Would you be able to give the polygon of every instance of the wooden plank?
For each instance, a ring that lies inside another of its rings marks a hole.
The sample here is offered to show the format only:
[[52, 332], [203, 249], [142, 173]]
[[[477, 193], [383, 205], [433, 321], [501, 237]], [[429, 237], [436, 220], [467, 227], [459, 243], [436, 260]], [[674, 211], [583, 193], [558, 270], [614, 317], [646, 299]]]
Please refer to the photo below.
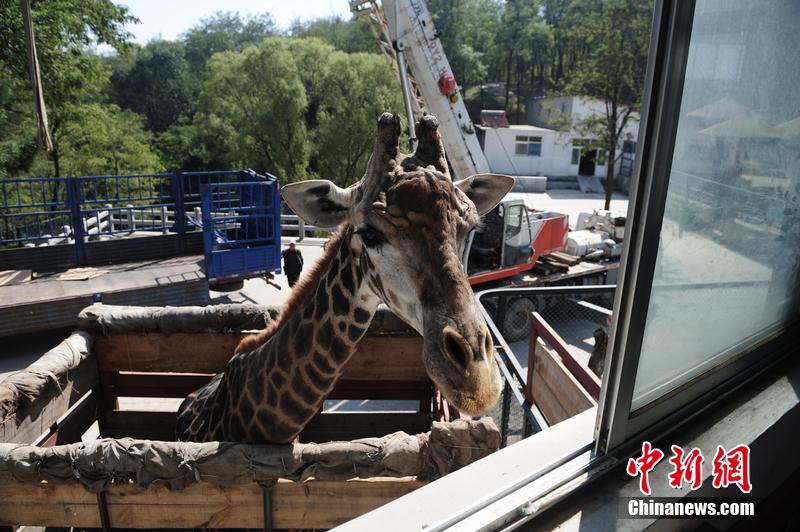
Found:
[[562, 363], [588, 393], [596, 400], [599, 398], [600, 388], [600, 380], [593, 372], [576, 360], [569, 351], [566, 343], [537, 311], [532, 314], [532, 329], [531, 340], [535, 341], [536, 337], [540, 336], [550, 344], [550, 345], [561, 358]]
[[60, 387], [54, 386], [35, 400], [31, 405], [19, 411], [13, 416], [0, 423], [0, 441], [10, 443], [22, 443], [29, 444], [45, 433], [49, 432], [51, 427], [86, 393], [97, 385], [98, 379], [97, 368], [94, 357], [89, 357], [80, 363], [78, 367], [68, 372], [65, 381]]
[[[133, 485], [111, 486], [106, 493], [110, 524], [115, 528], [263, 528], [262, 488], [255, 484], [227, 487], [198, 482], [180, 491], [171, 491], [159, 484], [147, 489]], [[421, 487], [424, 483], [411, 479], [378, 479], [335, 481], [312, 480], [301, 482], [279, 481], [273, 489], [273, 527], [278, 528], [332, 528]], [[14, 525], [92, 527], [101, 527], [96, 496], [80, 485], [57, 485], [42, 483], [0, 485], [0, 523]]]
[[49, 432], [44, 434], [32, 443], [44, 447], [74, 443], [81, 441], [81, 437], [96, 420], [98, 404], [97, 395], [91, 391], [81, 397], [79, 401], [74, 405], [50, 428]]
[[299, 437], [300, 441], [305, 443], [312, 442], [345, 441], [368, 437], [380, 437], [398, 431], [403, 431], [409, 434], [415, 434], [430, 431], [433, 415], [429, 412], [325, 412], [315, 416], [301, 433]]
[[532, 377], [527, 385], [526, 396], [530, 396], [551, 425], [569, 418], [597, 404], [594, 400], [561, 362], [557, 354], [546, 348], [541, 340], [537, 340], [534, 354]]
[[421, 381], [428, 380], [422, 358], [422, 336], [365, 336], [358, 344], [357, 351], [349, 362], [343, 373], [342, 379], [355, 380], [412, 380]]
[[98, 359], [98, 370], [103, 371], [206, 373], [216, 373], [222, 370], [233, 354], [236, 346], [247, 333], [175, 333], [171, 334], [153, 333], [125, 333], [95, 339], [94, 351]]
[[[124, 333], [96, 339], [94, 347], [100, 371], [204, 373], [216, 373], [223, 370], [239, 342], [247, 333], [175, 333], [171, 334], [153, 333]], [[356, 352], [345, 370], [342, 378], [350, 380], [426, 380], [427, 376], [422, 360], [422, 338], [418, 336], [381, 336], [366, 336], [358, 345]]]

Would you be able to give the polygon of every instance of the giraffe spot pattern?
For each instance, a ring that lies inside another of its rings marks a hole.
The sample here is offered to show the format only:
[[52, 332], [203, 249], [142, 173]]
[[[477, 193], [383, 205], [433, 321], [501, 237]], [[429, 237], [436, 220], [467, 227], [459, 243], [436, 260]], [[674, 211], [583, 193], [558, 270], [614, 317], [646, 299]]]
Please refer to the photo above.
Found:
[[335, 314], [341, 316], [349, 314], [349, 310], [350, 306], [347, 299], [338, 285], [334, 285], [331, 289], [332, 307]]
[[370, 317], [370, 313], [366, 310], [357, 306], [354, 311], [354, 319], [359, 323], [366, 323]]

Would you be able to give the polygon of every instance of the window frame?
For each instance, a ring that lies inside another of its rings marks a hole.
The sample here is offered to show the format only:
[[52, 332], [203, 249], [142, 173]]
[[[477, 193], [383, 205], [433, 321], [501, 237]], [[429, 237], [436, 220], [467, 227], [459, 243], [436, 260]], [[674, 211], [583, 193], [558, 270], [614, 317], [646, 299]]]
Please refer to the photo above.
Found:
[[[515, 135], [515, 146], [514, 155], [520, 157], [541, 157], [542, 146], [543, 142], [543, 137], [539, 136], [521, 135]], [[532, 145], [538, 145], [538, 154], [531, 154], [530, 151]], [[524, 151], [524, 153], [519, 153], [518, 151], [521, 147]]]
[[622, 263], [614, 306], [616, 314], [610, 335], [608, 363], [605, 369], [595, 430], [596, 453], [603, 454], [626, 448], [635, 437], [686, 421], [693, 413], [752, 378], [788, 354], [792, 347], [790, 338], [799, 332], [798, 320], [776, 328], [752, 345], [636, 410], [631, 410], [635, 382], [638, 369], [652, 288], [677, 132], [678, 121], [686, 75], [696, 1], [657, 0], [654, 13], [639, 137], [636, 145], [635, 180], [632, 186]]

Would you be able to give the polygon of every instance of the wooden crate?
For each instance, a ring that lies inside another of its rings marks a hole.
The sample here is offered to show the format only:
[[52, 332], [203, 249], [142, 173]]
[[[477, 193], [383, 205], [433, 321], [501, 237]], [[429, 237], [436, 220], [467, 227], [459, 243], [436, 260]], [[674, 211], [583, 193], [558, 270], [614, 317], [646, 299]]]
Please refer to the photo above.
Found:
[[[89, 427], [97, 420], [101, 436], [174, 441], [175, 412], [120, 410], [118, 397], [180, 398], [208, 381], [213, 374], [223, 369], [245, 332], [194, 333], [128, 332], [94, 337], [82, 332], [76, 334], [89, 345], [90, 354], [31, 404], [21, 408], [2, 423], [2, 441], [49, 446], [78, 442]], [[78, 484], [22, 484], [0, 473], [0, 525], [101, 527], [104, 511], [114, 528], [186, 528], [205, 527], [228, 528], [261, 528], [264, 524], [264, 493], [256, 484], [230, 487], [201, 482], [175, 492], [157, 486], [147, 489], [132, 484], [109, 487], [101, 499]], [[337, 399], [413, 399], [418, 406], [415, 412], [387, 413], [318, 413], [301, 435], [301, 441], [347, 440], [382, 435], [401, 430], [413, 434], [430, 430], [432, 420], [455, 418], [459, 414], [440, 399], [424, 370], [421, 353], [422, 339], [392, 316], [379, 315], [362, 341], [330, 397]], [[423, 483], [413, 478], [376, 478], [344, 481], [279, 481], [271, 491], [271, 524], [277, 528], [331, 528], [418, 488]]]
[[600, 391], [600, 380], [585, 366], [576, 361], [568, 349], [564, 341], [536, 311], [532, 317], [532, 329], [529, 348], [527, 380], [524, 392], [527, 401], [537, 406], [544, 416], [550, 426], [570, 418], [596, 405]]

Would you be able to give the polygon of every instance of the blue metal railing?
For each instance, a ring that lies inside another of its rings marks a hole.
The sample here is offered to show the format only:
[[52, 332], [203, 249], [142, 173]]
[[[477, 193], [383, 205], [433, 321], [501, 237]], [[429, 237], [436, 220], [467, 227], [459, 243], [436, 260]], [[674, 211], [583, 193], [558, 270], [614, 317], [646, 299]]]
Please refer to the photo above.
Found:
[[85, 264], [85, 244], [88, 240], [125, 235], [134, 236], [145, 233], [178, 234], [179, 251], [185, 248], [185, 233], [197, 230], [201, 209], [201, 190], [203, 185], [268, 179], [251, 171], [232, 171], [140, 174], [134, 175], [14, 179], [0, 180], [0, 247], [71, 245], [75, 247], [75, 262], [79, 265]]

